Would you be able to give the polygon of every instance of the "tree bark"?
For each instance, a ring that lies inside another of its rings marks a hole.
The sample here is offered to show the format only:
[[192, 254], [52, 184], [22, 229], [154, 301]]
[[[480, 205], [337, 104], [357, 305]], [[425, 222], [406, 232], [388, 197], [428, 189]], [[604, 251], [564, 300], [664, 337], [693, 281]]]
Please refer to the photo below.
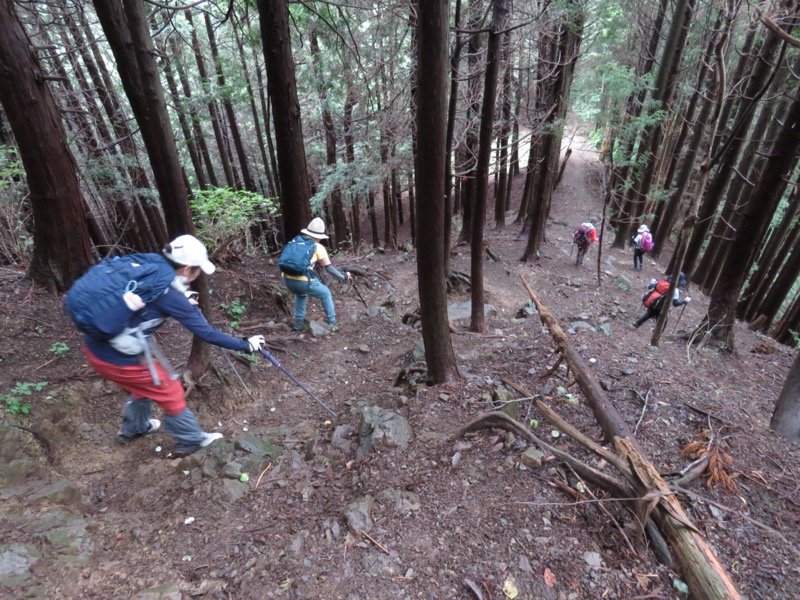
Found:
[[485, 218], [488, 188], [489, 167], [493, 135], [494, 115], [497, 92], [497, 81], [500, 68], [500, 43], [508, 12], [508, 0], [493, 0], [493, 17], [488, 40], [483, 100], [481, 113], [479, 145], [476, 172], [476, 187], [471, 236], [471, 312], [470, 331], [485, 332], [483, 264], [485, 259], [484, 236]]
[[537, 308], [542, 322], [549, 330], [561, 355], [574, 375], [607, 441], [635, 475], [637, 493], [644, 497], [658, 498], [652, 514], [671, 549], [675, 554], [693, 598], [721, 600], [738, 600], [740, 596], [732, 580], [712, 549], [691, 522], [667, 484], [637, 442], [621, 415], [607, 397], [592, 373], [591, 368], [571, 345], [566, 335], [548, 309], [540, 300], [525, 279], [521, 277], [524, 285]]
[[77, 177], [75, 160], [69, 149], [60, 113], [32, 45], [15, 11], [13, 0], [0, 0], [0, 101], [17, 143], [20, 157], [26, 172], [34, 223], [34, 248], [28, 275], [36, 284], [51, 290], [66, 291], [91, 263], [90, 239], [86, 219], [85, 207]]
[[416, 161], [418, 207], [416, 213], [418, 233], [417, 259], [422, 332], [428, 371], [435, 384], [456, 380], [458, 375], [455, 355], [453, 351], [447, 314], [447, 294], [445, 265], [441, 250], [441, 241], [444, 230], [444, 210], [446, 146], [446, 101], [445, 86], [447, 65], [448, 11], [449, 0], [418, 0], [417, 12], [418, 18], [417, 114], [418, 150]]
[[787, 377], [774, 409], [770, 424], [770, 428], [783, 437], [796, 442], [800, 442], [800, 352], [798, 354]]
[[289, 30], [288, 7], [284, 0], [258, 0], [260, 23], [268, 81], [268, 89], [273, 113], [280, 179], [284, 238], [289, 239], [307, 225], [311, 218], [310, 191], [303, 140], [301, 113], [297, 93], [294, 62], [292, 54]]

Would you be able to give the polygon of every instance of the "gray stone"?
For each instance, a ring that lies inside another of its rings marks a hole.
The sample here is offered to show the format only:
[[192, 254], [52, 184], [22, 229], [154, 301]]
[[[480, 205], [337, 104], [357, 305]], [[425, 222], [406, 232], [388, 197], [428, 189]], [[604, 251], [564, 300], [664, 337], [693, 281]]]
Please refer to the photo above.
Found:
[[420, 339], [414, 345], [411, 352], [411, 357], [413, 362], [425, 362], [425, 352], [424, 341]]
[[68, 479], [59, 479], [52, 483], [28, 496], [27, 500], [31, 501], [46, 500], [56, 504], [76, 504], [80, 499], [80, 491], [76, 484]]
[[[471, 299], [463, 302], [448, 305], [448, 319], [452, 321], [471, 317], [472, 306], [471, 305]], [[488, 317], [497, 315], [496, 308], [489, 304], [484, 304], [484, 316]]]
[[531, 566], [529, 559], [525, 555], [521, 555], [519, 561], [519, 570], [525, 573], [531, 574], [533, 573], [533, 569]]
[[397, 414], [379, 407], [367, 407], [362, 410], [361, 422], [359, 428], [359, 435], [361, 447], [368, 452], [376, 448], [386, 447], [393, 448], [406, 448], [412, 435], [410, 426], [405, 418]]
[[374, 317], [386, 314], [386, 309], [381, 306], [371, 306], [365, 310], [368, 317]]
[[229, 479], [222, 479], [219, 494], [221, 499], [226, 502], [231, 503], [235, 502], [247, 494], [249, 490], [249, 485], [246, 483], [242, 483], [237, 480]]
[[41, 557], [40, 552], [34, 547], [29, 545], [18, 543], [13, 543], [0, 546], [0, 586], [8, 588], [13, 588], [22, 584], [31, 577], [30, 567], [34, 565]]
[[621, 370], [622, 375], [629, 376], [633, 375], [634, 374], [634, 370], [631, 368], [625, 368]]
[[585, 321], [575, 321], [570, 324], [570, 332], [574, 333], [575, 330], [582, 329], [591, 331], [596, 333], [596, 328], [592, 326], [592, 325]]
[[343, 452], [350, 452], [352, 443], [352, 439], [356, 431], [355, 427], [349, 424], [344, 424], [336, 427], [333, 432], [331, 440], [331, 445], [339, 450]]
[[603, 564], [602, 558], [599, 553], [587, 551], [585, 552], [583, 557], [586, 564], [593, 568], [600, 568]]
[[612, 330], [610, 324], [606, 323], [602, 323], [599, 327], [599, 328], [607, 337], [611, 337], [612, 335]]
[[182, 600], [182, 594], [179, 585], [175, 583], [169, 583], [146, 589], [133, 596], [133, 600]]
[[368, 532], [373, 528], [373, 522], [370, 516], [374, 506], [374, 499], [370, 496], [365, 496], [355, 500], [346, 507], [344, 511], [344, 516], [347, 523], [348, 527], [353, 533], [358, 535], [361, 531]]
[[620, 275], [614, 280], [613, 284], [619, 289], [624, 292], [628, 292], [631, 291], [632, 287], [631, 281], [626, 277], [624, 275]]
[[234, 447], [259, 457], [275, 456], [277, 452], [277, 448], [271, 444], [266, 440], [251, 433], [246, 433], [233, 438]]
[[534, 301], [530, 301], [523, 306], [516, 312], [515, 317], [521, 319], [530, 317], [538, 314]]
[[544, 453], [540, 450], [536, 448], [530, 447], [525, 452], [520, 455], [519, 459], [520, 463], [530, 468], [537, 468], [541, 467], [544, 461], [545, 457]]
[[221, 472], [221, 476], [225, 478], [238, 480], [242, 473], [242, 469], [241, 465], [237, 462], [233, 461], [224, 465]]
[[73, 556], [75, 561], [82, 562], [88, 560], [94, 548], [92, 541], [86, 529], [87, 523], [84, 518], [65, 507], [56, 507], [38, 515], [36, 520], [26, 524], [25, 530], [38, 538], [46, 541], [60, 553]]
[[407, 514], [411, 512], [420, 510], [420, 501], [418, 495], [408, 491], [396, 489], [389, 489], [379, 492], [378, 499], [390, 505], [394, 511], [403, 514]]
[[389, 577], [398, 576], [401, 572], [401, 566], [396, 558], [382, 553], [370, 552], [365, 554], [362, 560], [362, 565], [367, 573], [372, 576]]
[[326, 324], [320, 321], [312, 320], [309, 324], [309, 328], [310, 332], [313, 337], [321, 337], [326, 335], [330, 333], [330, 327]]
[[0, 432], [0, 463], [3, 467], [0, 471], [0, 487], [15, 483], [32, 474], [39, 468], [35, 459], [26, 453], [25, 448], [24, 431], [11, 427], [1, 427]]

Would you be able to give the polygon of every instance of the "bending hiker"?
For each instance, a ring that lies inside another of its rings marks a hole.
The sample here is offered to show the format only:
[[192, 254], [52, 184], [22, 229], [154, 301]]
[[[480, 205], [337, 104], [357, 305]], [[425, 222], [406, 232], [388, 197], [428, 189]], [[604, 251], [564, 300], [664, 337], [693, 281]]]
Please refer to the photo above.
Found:
[[182, 386], [151, 335], [171, 317], [208, 343], [231, 350], [256, 353], [265, 342], [263, 335], [255, 335], [245, 339], [235, 338], [213, 328], [199, 310], [189, 285], [203, 272], [209, 275], [216, 271], [203, 244], [192, 235], [181, 235], [165, 247], [162, 254], [137, 254], [104, 261], [93, 267], [73, 285], [67, 297], [67, 307], [78, 328], [84, 332], [84, 353], [93, 369], [131, 394], [124, 407], [123, 421], [116, 438], [121, 444], [157, 431], [162, 422], [150, 417], [153, 401], [163, 410], [165, 431], [177, 440], [175, 452], [183, 454], [194, 452], [223, 437], [222, 433], [209, 433], [202, 430], [193, 412], [187, 407]]
[[580, 266], [583, 265], [584, 258], [591, 244], [598, 241], [597, 232], [593, 221], [590, 220], [580, 225], [573, 234], [573, 242], [577, 247], [578, 251], [577, 255], [576, 266]]
[[653, 241], [652, 236], [647, 225], [642, 224], [637, 231], [637, 235], [631, 238], [634, 248], [633, 263], [634, 261], [634, 271], [639, 270], [640, 272], [643, 268], [643, 255], [647, 252], [653, 251]]
[[[632, 324], [632, 327], [637, 328], [651, 318], [658, 318], [671, 282], [671, 275], [665, 279], [659, 280], [652, 280], [648, 286], [648, 290], [642, 298], [642, 301], [646, 310], [644, 314]], [[681, 292], [680, 287], [685, 287], [687, 283], [684, 273], [681, 271], [678, 283], [674, 291], [672, 302], [673, 307], [682, 306], [690, 302], [692, 298], [686, 297], [682, 302], [680, 299]]]
[[302, 328], [305, 316], [308, 296], [320, 299], [326, 320], [332, 331], [337, 331], [335, 309], [330, 289], [319, 280], [313, 268], [317, 262], [325, 268], [329, 274], [342, 281], [351, 279], [350, 273], [342, 273], [332, 265], [326, 249], [319, 241], [329, 238], [325, 233], [325, 225], [321, 218], [314, 218], [305, 229], [288, 243], [282, 252], [278, 262], [283, 282], [294, 296], [294, 320], [291, 328], [297, 332]]

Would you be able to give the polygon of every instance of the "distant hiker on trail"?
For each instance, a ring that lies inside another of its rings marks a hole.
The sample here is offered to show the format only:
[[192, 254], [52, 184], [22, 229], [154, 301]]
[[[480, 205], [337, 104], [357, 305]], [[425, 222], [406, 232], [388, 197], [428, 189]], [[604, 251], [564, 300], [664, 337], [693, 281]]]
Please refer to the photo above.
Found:
[[[632, 324], [632, 327], [637, 328], [651, 318], [658, 318], [659, 316], [668, 292], [671, 280], [671, 275], [665, 279], [659, 280], [652, 279], [648, 286], [648, 290], [642, 298], [642, 301], [646, 310], [644, 314]], [[681, 292], [680, 288], [687, 286], [687, 281], [683, 272], [681, 272], [678, 283], [674, 291], [672, 302], [673, 307], [682, 306], [687, 304], [691, 301], [691, 297], [686, 297], [682, 302], [680, 299]]]
[[66, 303], [75, 324], [84, 334], [84, 354], [96, 372], [129, 392], [130, 396], [125, 405], [122, 425], [115, 439], [123, 444], [142, 436], [152, 434], [160, 428], [161, 420], [150, 418], [153, 401], [163, 410], [165, 431], [177, 440], [176, 453], [187, 454], [198, 450], [223, 437], [222, 433], [209, 433], [202, 430], [194, 414], [187, 406], [182, 385], [151, 335], [171, 317], [207, 343], [232, 350], [250, 353], [257, 352], [265, 342], [263, 335], [255, 335], [245, 339], [235, 338], [213, 328], [200, 311], [189, 285], [203, 272], [209, 275], [216, 271], [203, 244], [192, 235], [181, 235], [164, 248], [162, 254], [136, 254], [103, 261], [93, 267], [75, 283], [68, 293]]
[[576, 266], [582, 266], [586, 254], [591, 244], [598, 241], [597, 232], [593, 221], [590, 220], [580, 225], [573, 233], [573, 242], [577, 247], [578, 250], [576, 262]]
[[284, 248], [278, 260], [278, 264], [284, 284], [294, 294], [294, 320], [291, 328], [297, 332], [303, 328], [308, 296], [320, 299], [326, 320], [332, 331], [338, 331], [339, 327], [336, 323], [335, 309], [330, 289], [319, 280], [313, 268], [318, 261], [333, 276], [342, 281], [351, 279], [350, 273], [342, 273], [332, 265], [326, 249], [319, 241], [329, 238], [325, 233], [325, 225], [321, 218], [314, 218], [305, 229], [301, 229], [301, 234], [293, 238]]
[[643, 255], [647, 252], [651, 252], [654, 246], [652, 235], [646, 225], [642, 224], [637, 231], [637, 236], [630, 238], [634, 247], [634, 253], [633, 257], [634, 267], [634, 271], [641, 271], [643, 268]]

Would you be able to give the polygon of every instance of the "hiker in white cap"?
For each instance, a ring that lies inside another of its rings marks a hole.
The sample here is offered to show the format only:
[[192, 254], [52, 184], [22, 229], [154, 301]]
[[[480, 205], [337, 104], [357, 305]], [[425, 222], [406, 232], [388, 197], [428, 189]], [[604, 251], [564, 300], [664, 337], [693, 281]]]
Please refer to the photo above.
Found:
[[[265, 343], [264, 335], [255, 335], [243, 339], [230, 336], [212, 327], [198, 308], [189, 284], [203, 272], [210, 275], [215, 271], [215, 265], [209, 260], [206, 248], [198, 239], [190, 235], [181, 235], [164, 248], [161, 255], [151, 254], [134, 255], [142, 266], [153, 266], [135, 282], [140, 286], [127, 286], [142, 294], [152, 273], [161, 278], [157, 291], [147, 303], [132, 290], [121, 295], [124, 301], [103, 312], [101, 326], [107, 331], [113, 331], [113, 320], [120, 320], [126, 327], [111, 339], [84, 331], [84, 353], [91, 366], [104, 378], [117, 384], [131, 394], [125, 405], [122, 424], [116, 438], [121, 443], [127, 443], [137, 438], [154, 433], [161, 427], [161, 420], [150, 417], [153, 401], [163, 410], [164, 430], [178, 441], [174, 451], [180, 455], [194, 452], [223, 437], [222, 433], [204, 431], [186, 403], [184, 389], [151, 335], [171, 317], [207, 343], [239, 352], [256, 353]], [[86, 274], [96, 278], [94, 288], [102, 289], [106, 280], [113, 282], [113, 270], [126, 261], [111, 259]], [[83, 286], [73, 297], [75, 306], [80, 307], [92, 302], [101, 303], [104, 299], [81, 298], [88, 286]]]
[[335, 309], [330, 289], [319, 280], [313, 268], [317, 262], [324, 267], [329, 274], [342, 281], [351, 279], [350, 273], [342, 273], [332, 265], [326, 249], [320, 242], [328, 237], [325, 233], [325, 224], [321, 218], [314, 218], [302, 232], [286, 245], [278, 261], [282, 279], [284, 283], [294, 296], [294, 320], [291, 328], [296, 331], [301, 330], [305, 319], [308, 296], [320, 299], [326, 320], [332, 331], [337, 331], [339, 327], [336, 322]]
[[632, 238], [632, 243], [634, 247], [633, 263], [634, 263], [634, 271], [641, 271], [643, 268], [643, 255], [653, 249], [653, 241], [652, 236], [647, 225], [643, 224], [638, 227], [636, 236]]

